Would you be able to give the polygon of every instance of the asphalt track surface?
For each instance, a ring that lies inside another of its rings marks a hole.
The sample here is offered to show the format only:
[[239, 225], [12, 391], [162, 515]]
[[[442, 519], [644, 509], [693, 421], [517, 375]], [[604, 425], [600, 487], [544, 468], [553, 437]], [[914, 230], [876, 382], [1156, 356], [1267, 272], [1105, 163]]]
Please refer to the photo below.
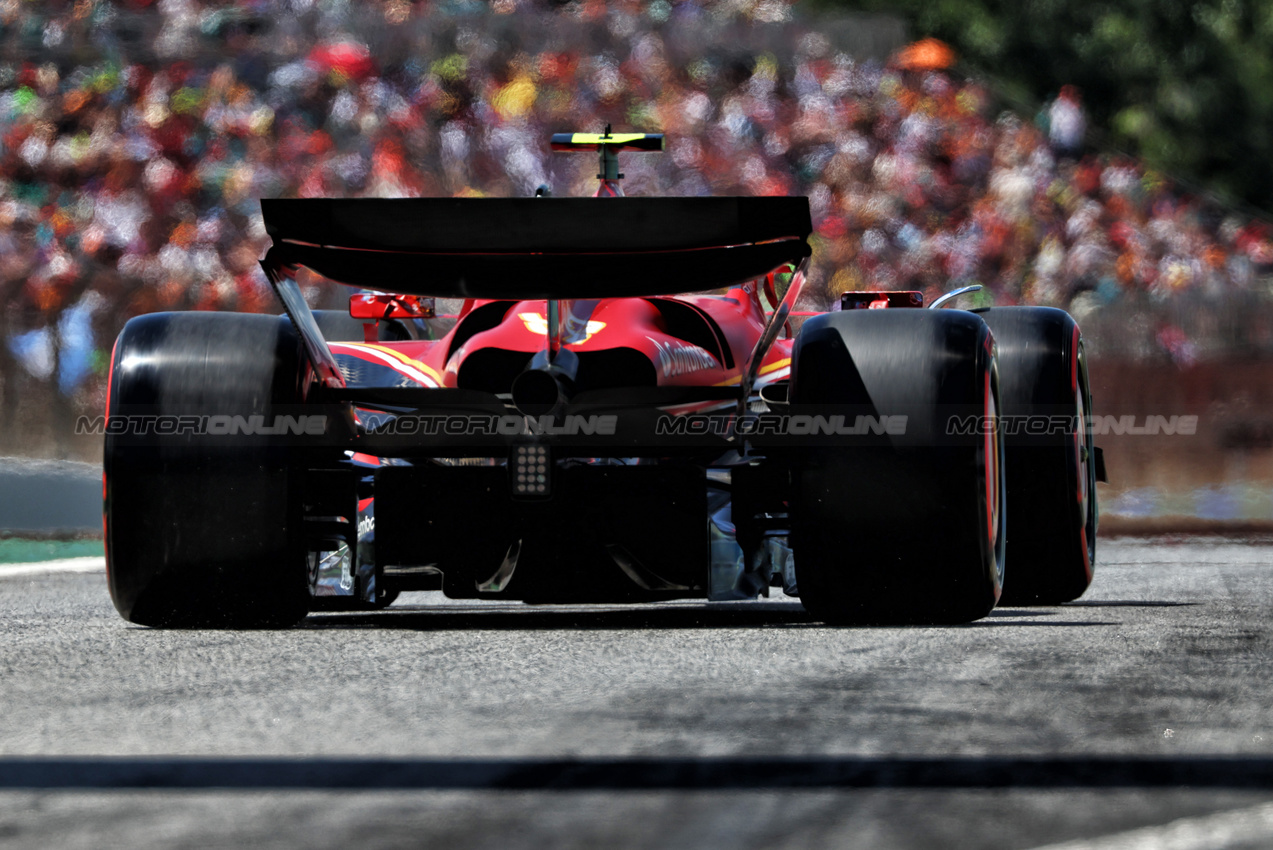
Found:
[[1151, 542], [1102, 540], [1097, 581], [1083, 601], [1057, 608], [1003, 609], [967, 627], [831, 629], [810, 621], [793, 600], [647, 607], [535, 608], [513, 604], [460, 604], [417, 593], [377, 615], [323, 614], [282, 632], [160, 631], [131, 627], [113, 613], [98, 563], [0, 566], [0, 847], [627, 847], [1074, 848], [1257, 848], [1273, 844], [1273, 546], [1225, 542]]

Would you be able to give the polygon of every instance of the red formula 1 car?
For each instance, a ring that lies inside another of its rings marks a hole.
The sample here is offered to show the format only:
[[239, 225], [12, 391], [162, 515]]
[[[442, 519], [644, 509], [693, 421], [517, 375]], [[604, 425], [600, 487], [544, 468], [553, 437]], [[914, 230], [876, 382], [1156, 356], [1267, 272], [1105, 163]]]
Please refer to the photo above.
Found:
[[[1043, 308], [923, 309], [921, 293], [850, 293], [833, 313], [793, 316], [810, 254], [808, 201], [792, 197], [623, 198], [617, 152], [662, 149], [661, 135], [555, 135], [554, 148], [601, 152], [599, 198], [279, 200], [261, 202], [272, 246], [262, 263], [287, 315], [164, 313], [136, 317], [124, 327], [112, 356], [105, 453], [105, 526], [110, 590], [118, 611], [132, 622], [163, 626], [291, 625], [310, 611], [383, 607], [402, 590], [441, 589], [447, 596], [552, 603], [754, 598], [777, 585], [827, 623], [962, 622], [982, 617], [1005, 595], [1017, 603], [1054, 603], [1080, 596], [1092, 578], [1100, 456], [1091, 444], [1086, 366], [1078, 327], [1064, 311]], [[290, 273], [300, 265], [356, 288], [348, 313], [310, 310]], [[434, 317], [432, 296], [463, 300], [449, 325]]]

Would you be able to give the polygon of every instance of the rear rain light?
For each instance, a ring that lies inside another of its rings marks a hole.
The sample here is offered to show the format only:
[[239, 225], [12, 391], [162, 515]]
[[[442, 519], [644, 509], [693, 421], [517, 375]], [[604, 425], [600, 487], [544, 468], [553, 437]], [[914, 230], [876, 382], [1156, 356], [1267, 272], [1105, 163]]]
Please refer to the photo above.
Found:
[[866, 292], [846, 292], [841, 295], [840, 310], [903, 308], [917, 308], [923, 306], [923, 293], [918, 291], [870, 291]]
[[514, 494], [518, 496], [546, 497], [551, 494], [551, 475], [552, 461], [546, 446], [531, 444], [513, 446], [510, 474]]

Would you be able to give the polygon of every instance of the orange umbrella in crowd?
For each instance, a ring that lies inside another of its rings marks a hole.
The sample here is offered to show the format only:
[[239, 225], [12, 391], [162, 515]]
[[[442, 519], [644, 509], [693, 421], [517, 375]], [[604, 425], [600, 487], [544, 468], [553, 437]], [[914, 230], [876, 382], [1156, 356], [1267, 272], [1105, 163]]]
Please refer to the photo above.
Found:
[[888, 62], [890, 66], [903, 70], [939, 70], [951, 67], [956, 59], [956, 54], [950, 46], [935, 38], [927, 38], [908, 45], [895, 52]]

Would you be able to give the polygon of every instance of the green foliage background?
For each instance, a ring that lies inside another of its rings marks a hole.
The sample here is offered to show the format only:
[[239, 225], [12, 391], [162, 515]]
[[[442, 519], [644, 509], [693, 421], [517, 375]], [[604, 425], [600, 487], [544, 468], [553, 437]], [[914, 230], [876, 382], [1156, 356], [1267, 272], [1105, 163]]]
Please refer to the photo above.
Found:
[[1154, 167], [1198, 183], [1227, 200], [1241, 200], [1273, 212], [1273, 0], [1122, 0], [1118, 2], [1086, 2], [1082, 0], [818, 0], [821, 8], [895, 13], [908, 18], [917, 37], [933, 35], [954, 45], [964, 63], [1000, 82], [1011, 96], [1038, 103], [1052, 98], [1064, 83], [1081, 87], [1089, 117], [1089, 141], [1140, 155]]

